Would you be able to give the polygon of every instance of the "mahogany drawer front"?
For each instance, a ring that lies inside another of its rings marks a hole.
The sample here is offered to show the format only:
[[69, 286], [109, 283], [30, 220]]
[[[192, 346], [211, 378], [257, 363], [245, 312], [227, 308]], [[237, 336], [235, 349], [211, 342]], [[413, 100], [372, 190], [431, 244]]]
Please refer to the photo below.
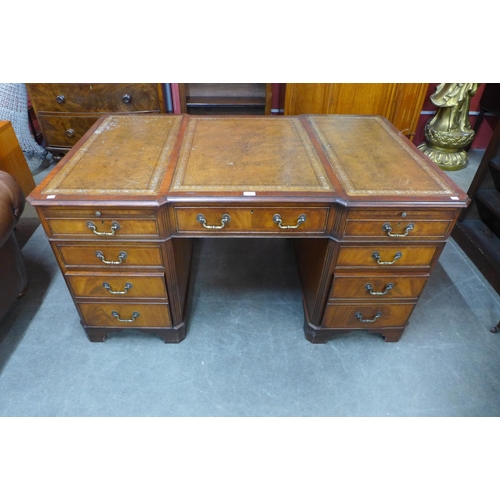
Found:
[[67, 115], [53, 115], [39, 114], [38, 119], [44, 135], [46, 142], [52, 146], [69, 147], [73, 147], [77, 142], [91, 127], [100, 116], [94, 115], [75, 116]]
[[92, 274], [74, 273], [68, 272], [65, 276], [70, 287], [73, 293], [76, 298], [115, 299], [158, 299], [167, 300], [167, 293], [164, 274], [126, 274], [120, 273]]
[[409, 266], [410, 267], [419, 267], [430, 268], [439, 245], [427, 246], [387, 245], [378, 245], [374, 243], [373, 245], [360, 247], [350, 246], [342, 246], [337, 257], [336, 267], [359, 267], [382, 268], [387, 271], [389, 268]]
[[36, 108], [39, 112], [44, 111], [66, 113], [75, 113], [88, 112], [99, 113], [149, 111], [154, 112], [161, 112], [160, 98], [157, 84], [152, 83], [140, 84], [99, 84], [29, 84], [29, 94], [36, 104]]
[[415, 305], [416, 304], [391, 304], [387, 303], [371, 304], [360, 303], [362, 304], [350, 304], [346, 305], [328, 304], [324, 315], [323, 324], [324, 328], [355, 328], [360, 329], [386, 327], [401, 327], [405, 325]]
[[410, 222], [413, 220], [453, 220], [457, 213], [457, 209], [417, 209], [409, 207], [407, 208], [382, 209], [370, 208], [372, 209], [361, 208], [351, 208], [347, 215], [347, 220], [378, 220], [383, 221], [388, 220], [405, 221]]
[[169, 307], [166, 303], [162, 304], [136, 303], [103, 302], [99, 303], [77, 303], [85, 322], [89, 326], [114, 327], [121, 328], [128, 327], [132, 328], [155, 327], [169, 327], [172, 325], [170, 316]]
[[448, 232], [450, 228], [451, 220], [433, 221], [418, 220], [412, 219], [401, 221], [393, 219], [384, 219], [380, 220], [348, 220], [345, 227], [344, 237], [379, 237], [388, 240], [397, 238], [406, 240], [428, 238], [443, 238]]
[[146, 217], [153, 218], [156, 214], [155, 209], [144, 207], [137, 208], [131, 207], [124, 208], [113, 206], [98, 206], [92, 205], [92, 208], [82, 207], [42, 207], [44, 217], [48, 219], [51, 218], [64, 218], [68, 219], [73, 218], [84, 218], [87, 220], [92, 220], [95, 218], [106, 218], [112, 220], [116, 218], [130, 218], [132, 219]]
[[107, 243], [106, 244], [80, 245], [73, 244], [69, 245], [61, 244], [57, 244], [56, 247], [60, 255], [65, 266], [71, 267], [80, 266], [91, 266], [105, 268], [112, 268], [117, 271], [119, 268], [152, 266], [159, 267], [163, 266], [161, 250], [159, 245], [132, 245], [128, 243], [121, 245], [111, 245]]
[[[321, 234], [325, 232], [329, 209], [328, 207], [273, 207], [269, 208], [249, 207], [228, 207], [224, 208], [204, 207], [176, 207], [175, 212], [176, 224], [178, 232], [202, 233], [245, 232], [282, 233], [288, 236], [294, 233], [316, 233]], [[207, 226], [217, 226], [214, 228], [204, 227], [202, 218]], [[224, 215], [229, 216], [229, 220], [224, 223]]]
[[428, 278], [428, 275], [420, 276], [414, 276], [394, 275], [389, 274], [385, 275], [377, 275], [360, 277], [356, 276], [334, 276], [332, 287], [329, 299], [361, 299], [380, 300], [410, 298], [418, 298]]
[[158, 237], [159, 231], [156, 219], [134, 219], [108, 218], [97, 218], [96, 216], [83, 219], [59, 218], [47, 218], [47, 223], [52, 235], [57, 237], [72, 236], [79, 236], [107, 240], [126, 238], [141, 238], [147, 236]]

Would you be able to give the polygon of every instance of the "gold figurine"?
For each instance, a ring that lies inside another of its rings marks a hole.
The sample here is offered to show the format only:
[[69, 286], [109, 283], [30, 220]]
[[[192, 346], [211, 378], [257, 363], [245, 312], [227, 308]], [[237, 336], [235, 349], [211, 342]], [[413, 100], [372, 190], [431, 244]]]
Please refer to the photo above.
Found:
[[476, 92], [480, 84], [474, 83], [441, 83], [436, 87], [436, 91], [430, 97], [432, 103], [439, 108], [436, 114], [426, 125], [424, 130], [426, 142], [417, 147], [443, 170], [459, 170], [465, 168], [468, 162], [468, 157], [465, 149], [472, 141], [475, 134], [470, 125], [469, 117], [470, 99]]

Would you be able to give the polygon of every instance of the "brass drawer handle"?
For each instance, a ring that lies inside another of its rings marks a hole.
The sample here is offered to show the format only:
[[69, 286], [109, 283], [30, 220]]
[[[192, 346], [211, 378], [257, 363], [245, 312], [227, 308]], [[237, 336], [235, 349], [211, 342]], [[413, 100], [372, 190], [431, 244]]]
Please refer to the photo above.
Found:
[[230, 222], [230, 216], [227, 214], [223, 214], [222, 218], [221, 219], [221, 225], [218, 226], [214, 225], [208, 225], [206, 224], [206, 220], [203, 214], [199, 214], [196, 216], [196, 220], [202, 224], [204, 228], [209, 229], [220, 229], [224, 228], [226, 223]]
[[363, 323], [373, 323], [382, 316], [382, 313], [378, 311], [372, 319], [364, 319], [362, 314], [361, 312], [357, 312], [356, 311], [355, 316], [358, 320], [359, 321]]
[[300, 225], [306, 221], [306, 215], [304, 214], [299, 215], [296, 225], [283, 225], [282, 222], [283, 222], [280, 214], [275, 214], [273, 217], [273, 221], [278, 224], [278, 227], [282, 229], [295, 229], [299, 227]]
[[96, 253], [97, 258], [101, 259], [101, 260], [104, 264], [113, 265], [118, 265], [122, 263], [123, 261], [127, 256], [126, 252], [122, 251], [119, 253], [118, 257], [119, 261], [109, 261], [105, 260], [104, 255], [99, 249]]
[[113, 221], [110, 228], [112, 232], [98, 232], [96, 227], [94, 223], [91, 221], [87, 221], [86, 226], [93, 231], [93, 233], [99, 236], [114, 236], [116, 231], [120, 229], [120, 226], [118, 222]]
[[414, 229], [414, 225], [413, 223], [409, 223], [406, 228], [404, 233], [392, 233], [392, 228], [390, 224], [391, 223], [385, 223], [382, 227], [383, 231], [387, 232], [387, 235], [391, 237], [404, 237], [408, 236], [409, 232]]
[[106, 282], [103, 282], [102, 286], [110, 293], [113, 294], [126, 294], [132, 288], [132, 284], [128, 282], [125, 283], [124, 288], [122, 291], [116, 291], [112, 290], [110, 285]]
[[116, 311], [112, 311], [111, 313], [113, 317], [115, 317], [118, 321], [123, 322], [133, 322], [141, 315], [137, 312], [133, 312], [131, 316], [131, 319], [122, 319], [120, 316]]
[[380, 254], [376, 251], [372, 254], [372, 258], [380, 265], [391, 265], [395, 263], [396, 261], [402, 257], [402, 252], [397, 252], [394, 256], [393, 260], [391, 261], [382, 261], [380, 260], [381, 258]]
[[124, 94], [122, 98], [122, 99], [125, 104], [129, 104], [130, 103], [132, 99], [131, 95], [127, 94]]
[[379, 292], [374, 291], [372, 286], [370, 282], [365, 285], [366, 290], [372, 295], [376, 295], [378, 296], [382, 295], [386, 295], [390, 290], [394, 288], [394, 284], [392, 283], [388, 283], [383, 291]]
[[61, 104], [65, 103], [65, 96], [63, 95], [58, 95], [56, 98], [57, 103]]
[[75, 133], [74, 129], [69, 128], [71, 129], [66, 130], [65, 135], [66, 133], [66, 136], [71, 138], [72, 137], [76, 134]]

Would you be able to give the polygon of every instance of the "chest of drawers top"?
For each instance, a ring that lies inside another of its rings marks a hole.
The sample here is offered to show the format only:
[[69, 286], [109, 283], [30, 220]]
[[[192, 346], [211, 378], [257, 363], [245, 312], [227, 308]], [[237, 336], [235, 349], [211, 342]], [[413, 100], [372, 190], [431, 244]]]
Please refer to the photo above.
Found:
[[376, 116], [322, 115], [305, 115], [298, 117], [218, 117], [157, 114], [143, 115], [110, 115], [100, 118], [97, 122], [31, 195], [30, 200], [35, 205], [77, 204], [91, 200], [106, 202], [148, 200], [158, 203], [244, 203], [248, 205], [277, 202], [307, 204], [338, 203], [356, 208], [398, 206], [463, 208], [468, 196], [384, 119]]

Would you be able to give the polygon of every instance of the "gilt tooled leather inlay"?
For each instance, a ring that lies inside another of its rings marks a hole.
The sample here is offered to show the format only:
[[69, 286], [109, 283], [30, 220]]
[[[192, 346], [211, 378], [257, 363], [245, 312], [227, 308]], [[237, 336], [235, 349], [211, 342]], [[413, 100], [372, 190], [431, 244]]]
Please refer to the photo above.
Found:
[[107, 117], [82, 146], [47, 186], [44, 190], [43, 194], [102, 194], [145, 195], [158, 193], [182, 119], [179, 115], [112, 115]]
[[326, 174], [318, 156], [298, 118], [291, 117], [275, 119], [268, 117], [190, 117], [171, 187], [171, 191], [212, 192], [220, 191], [291, 192], [333, 192], [333, 188]]
[[348, 195], [355, 196], [392, 195], [396, 196], [405, 195], [419, 196], [432, 195], [449, 195], [454, 193], [417, 152], [413, 151], [379, 116], [351, 116], [344, 115], [332, 116], [312, 115], [307, 117], [337, 177]]

